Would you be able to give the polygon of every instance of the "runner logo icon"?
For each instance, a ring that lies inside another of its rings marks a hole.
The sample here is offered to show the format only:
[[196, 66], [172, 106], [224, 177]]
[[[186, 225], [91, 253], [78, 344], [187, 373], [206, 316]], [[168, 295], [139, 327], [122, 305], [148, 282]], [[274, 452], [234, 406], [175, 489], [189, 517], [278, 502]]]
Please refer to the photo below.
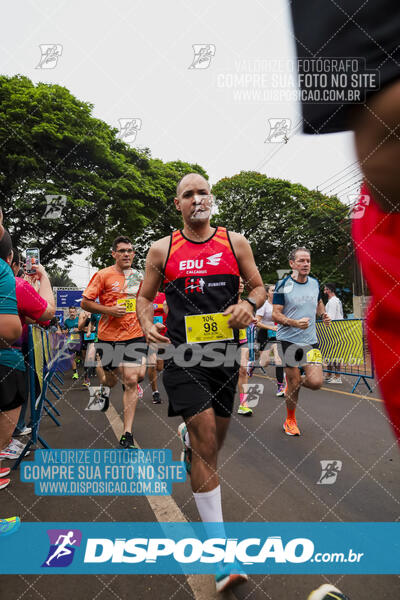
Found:
[[82, 533], [80, 530], [56, 529], [47, 530], [50, 542], [50, 546], [48, 554], [44, 562], [41, 566], [44, 567], [54, 567], [56, 568], [69, 566], [73, 560], [76, 547], [80, 546], [82, 538]]
[[342, 461], [338, 460], [321, 460], [320, 462], [322, 471], [320, 478], [317, 482], [317, 484], [333, 484], [336, 482], [338, 474], [341, 470], [342, 466]]

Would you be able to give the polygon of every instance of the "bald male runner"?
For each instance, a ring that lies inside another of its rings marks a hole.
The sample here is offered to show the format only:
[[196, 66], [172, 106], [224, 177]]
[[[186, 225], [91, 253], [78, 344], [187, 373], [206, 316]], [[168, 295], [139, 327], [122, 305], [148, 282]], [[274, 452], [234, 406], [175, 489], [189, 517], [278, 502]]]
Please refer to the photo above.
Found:
[[[209, 343], [219, 342], [222, 352], [219, 364], [180, 366], [175, 354], [166, 364], [163, 379], [169, 401], [169, 416], [182, 416], [184, 422], [178, 430], [184, 445], [185, 459], [195, 500], [202, 522], [219, 523], [219, 532], [224, 535], [220, 487], [217, 469], [217, 458], [229, 426], [237, 383], [239, 367], [237, 359], [232, 366], [223, 365], [225, 353], [238, 345], [238, 330], [247, 327], [253, 319], [257, 308], [263, 305], [266, 294], [249, 244], [243, 236], [220, 227], [212, 227], [210, 223], [212, 200], [209, 183], [199, 174], [192, 173], [183, 177], [178, 184], [174, 204], [183, 217], [184, 228], [155, 242], [148, 253], [144, 281], [137, 301], [137, 312], [147, 342], [155, 344], [173, 344], [175, 348], [200, 344], [203, 350], [203, 357]], [[167, 338], [159, 334], [163, 324], [153, 322], [153, 299], [162, 283], [169, 309], [167, 320]], [[222, 591], [248, 579], [239, 566], [220, 569], [216, 576], [217, 591]], [[238, 305], [239, 279], [241, 275], [249, 291], [249, 297]]]

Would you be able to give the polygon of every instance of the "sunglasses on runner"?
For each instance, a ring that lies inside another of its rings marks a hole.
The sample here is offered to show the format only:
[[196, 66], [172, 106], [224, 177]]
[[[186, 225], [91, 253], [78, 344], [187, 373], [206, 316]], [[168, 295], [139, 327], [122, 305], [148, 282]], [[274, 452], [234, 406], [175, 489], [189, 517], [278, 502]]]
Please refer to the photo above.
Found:
[[131, 254], [135, 251], [132, 249], [120, 249], [115, 251], [118, 253], [121, 254]]

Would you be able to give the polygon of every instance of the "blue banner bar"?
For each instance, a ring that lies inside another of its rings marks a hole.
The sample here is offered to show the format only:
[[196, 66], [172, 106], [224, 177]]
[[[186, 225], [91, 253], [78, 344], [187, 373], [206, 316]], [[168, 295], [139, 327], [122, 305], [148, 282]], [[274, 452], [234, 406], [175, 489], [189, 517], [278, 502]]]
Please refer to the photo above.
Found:
[[8, 535], [0, 530], [0, 574], [175, 574], [188, 573], [205, 574], [214, 573], [223, 565], [240, 563], [248, 574], [400, 574], [400, 523], [228, 523], [224, 524], [131, 522], [107, 523], [23, 523]]

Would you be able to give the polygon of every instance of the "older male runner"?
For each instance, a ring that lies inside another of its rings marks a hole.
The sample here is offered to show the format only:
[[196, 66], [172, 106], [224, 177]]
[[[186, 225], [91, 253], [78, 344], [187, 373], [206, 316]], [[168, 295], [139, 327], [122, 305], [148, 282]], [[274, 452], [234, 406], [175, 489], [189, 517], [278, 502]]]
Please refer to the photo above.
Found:
[[[321, 354], [318, 348], [318, 342], [316, 332], [316, 314], [322, 316], [325, 324], [329, 325], [330, 319], [325, 311], [325, 307], [321, 298], [319, 282], [315, 278], [310, 276], [311, 262], [310, 251], [303, 247], [292, 249], [289, 255], [289, 263], [293, 273], [277, 283], [274, 293], [272, 319], [278, 323], [277, 340], [280, 344], [280, 350], [286, 374], [287, 384], [285, 389], [287, 417], [283, 427], [286, 434], [292, 436], [300, 435], [295, 415], [300, 387], [303, 386], [313, 390], [320, 389], [323, 379]], [[298, 367], [304, 367], [305, 375], [301, 375]]]
[[[163, 378], [169, 401], [169, 416], [181, 415], [185, 423], [180, 428], [181, 439], [185, 441], [185, 451], [190, 441], [191, 449], [191, 483], [197, 507], [203, 522], [222, 522], [221, 494], [217, 470], [217, 458], [229, 425], [237, 382], [239, 365], [224, 366], [224, 353], [234, 344], [237, 349], [238, 329], [247, 327], [254, 317], [256, 309], [265, 301], [265, 291], [248, 241], [240, 234], [228, 232], [224, 227], [211, 227], [210, 222], [212, 198], [209, 184], [201, 175], [191, 173], [183, 177], [178, 185], [175, 206], [182, 215], [184, 228], [152, 244], [147, 257], [145, 276], [138, 298], [138, 316], [148, 342], [157, 344], [170, 343], [177, 348], [187, 343], [194, 353], [196, 344], [203, 348], [203, 358], [209, 342], [222, 342], [223, 351], [218, 366], [210, 365], [179, 366], [176, 356], [167, 362]], [[153, 299], [162, 282], [169, 310], [167, 320], [167, 338], [159, 334], [164, 324], [153, 322]], [[221, 591], [248, 578], [238, 568], [217, 575], [217, 589]], [[239, 278], [241, 274], [251, 293], [247, 299], [238, 305]]]
[[[130, 239], [121, 235], [112, 242], [112, 255], [116, 264], [99, 271], [94, 274], [83, 294], [82, 308], [92, 313], [102, 313], [98, 328], [98, 349], [102, 356], [102, 366], [97, 369], [101, 384], [112, 388], [119, 380], [114, 370], [118, 370], [123, 385], [124, 425], [124, 432], [119, 443], [121, 448], [136, 449], [132, 430], [138, 398], [138, 382], [144, 378], [145, 368], [142, 358], [138, 359], [137, 353], [142, 353], [146, 351], [145, 339], [136, 314], [136, 296], [139, 285], [135, 272], [131, 268], [134, 256], [134, 250]], [[98, 297], [99, 303], [95, 302]]]

